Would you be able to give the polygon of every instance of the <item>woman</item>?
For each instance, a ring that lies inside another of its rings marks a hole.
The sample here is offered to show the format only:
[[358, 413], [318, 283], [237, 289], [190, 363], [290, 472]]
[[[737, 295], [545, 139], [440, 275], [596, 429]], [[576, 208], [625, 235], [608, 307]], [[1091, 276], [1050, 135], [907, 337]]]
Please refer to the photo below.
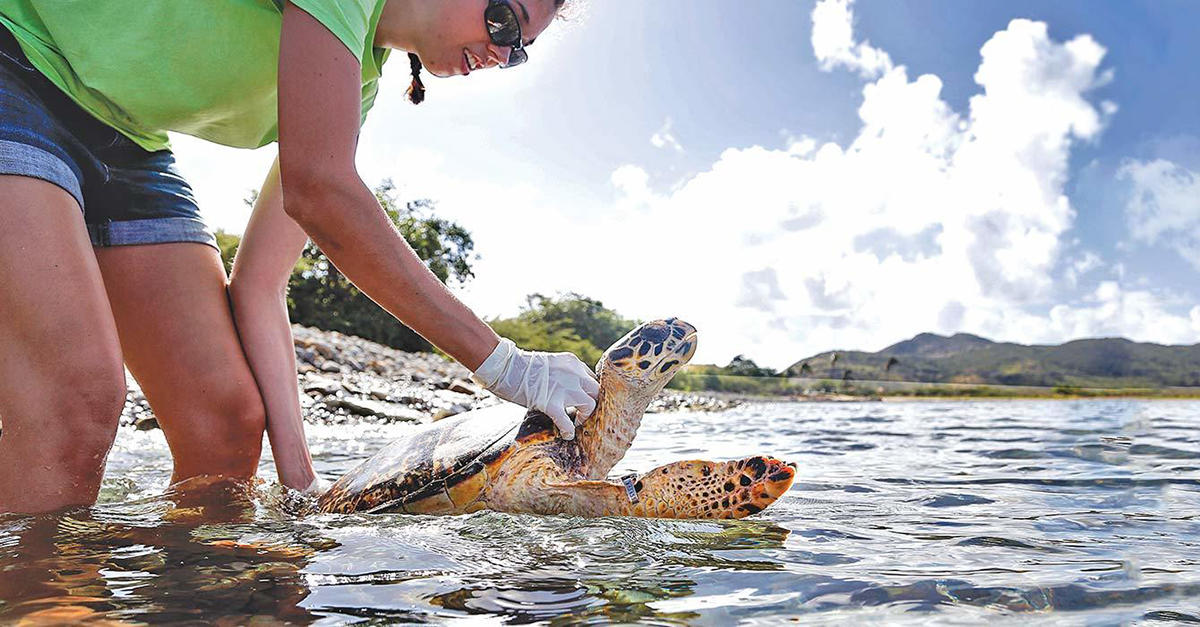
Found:
[[[125, 394], [122, 361], [136, 377], [156, 413], [174, 457], [173, 482], [201, 475], [252, 476], [257, 466], [265, 420], [283, 483], [299, 489], [315, 485], [297, 402], [294, 358], [283, 295], [287, 274], [310, 237], [346, 275], [385, 309], [473, 371], [480, 382], [499, 396], [553, 416], [563, 437], [572, 437], [571, 406], [584, 418], [593, 410], [598, 387], [588, 368], [571, 355], [525, 352], [499, 337], [441, 285], [399, 235], [355, 170], [354, 157], [360, 123], [374, 100], [377, 78], [391, 48], [411, 53], [414, 101], [421, 100], [420, 65], [438, 76], [466, 75], [477, 69], [520, 64], [526, 47], [552, 20], [563, 0], [212, 0], [208, 2], [0, 0], [0, 168], [0, 511], [38, 512], [94, 502]], [[201, 222], [190, 189], [175, 170], [164, 132], [178, 131], [232, 146], [255, 147], [278, 140], [278, 155], [256, 204], [228, 287], [212, 235]]]

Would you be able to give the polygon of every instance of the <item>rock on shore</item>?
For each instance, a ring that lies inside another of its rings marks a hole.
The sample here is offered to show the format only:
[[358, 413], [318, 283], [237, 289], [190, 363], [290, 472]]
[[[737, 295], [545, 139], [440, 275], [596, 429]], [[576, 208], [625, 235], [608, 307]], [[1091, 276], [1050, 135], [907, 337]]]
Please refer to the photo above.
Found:
[[[471, 381], [469, 371], [458, 363], [434, 353], [412, 353], [398, 350], [354, 336], [297, 325], [292, 326], [297, 362], [301, 404], [306, 422], [336, 424], [364, 420], [386, 422], [428, 422], [500, 402], [497, 398]], [[665, 391], [647, 411], [694, 410], [720, 410], [736, 405], [738, 401]], [[159, 427], [148, 402], [132, 377], [128, 377], [129, 391], [121, 422], [139, 429], [151, 429]]]

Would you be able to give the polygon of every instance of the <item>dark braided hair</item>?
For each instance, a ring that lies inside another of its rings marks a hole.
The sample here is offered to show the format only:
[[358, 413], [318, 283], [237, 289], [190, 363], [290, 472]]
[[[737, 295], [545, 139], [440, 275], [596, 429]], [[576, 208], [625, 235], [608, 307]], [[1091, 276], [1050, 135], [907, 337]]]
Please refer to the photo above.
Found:
[[425, 89], [420, 77], [420, 73], [422, 66], [420, 61], [416, 54], [412, 53], [408, 53], [412, 76], [412, 80], [406, 94], [410, 102], [415, 105], [423, 102], [425, 95]]
[[[425, 88], [420, 77], [420, 73], [422, 65], [417, 55], [410, 52], [409, 56], [412, 80], [406, 94], [410, 102], [415, 105], [422, 103], [425, 98]], [[566, 0], [555, 0], [555, 10], [559, 9], [565, 4]]]

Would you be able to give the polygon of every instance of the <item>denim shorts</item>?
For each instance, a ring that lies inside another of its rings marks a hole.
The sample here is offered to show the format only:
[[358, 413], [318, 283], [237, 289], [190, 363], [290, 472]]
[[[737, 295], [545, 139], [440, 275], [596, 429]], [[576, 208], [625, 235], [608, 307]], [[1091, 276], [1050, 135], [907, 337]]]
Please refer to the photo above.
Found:
[[94, 247], [184, 242], [197, 242], [216, 247], [214, 235], [202, 220], [192, 189], [176, 168], [174, 156], [169, 150], [150, 152], [79, 107], [61, 90], [30, 64], [9, 31], [0, 25], [0, 175], [20, 175], [44, 180], [63, 188], [79, 202]]

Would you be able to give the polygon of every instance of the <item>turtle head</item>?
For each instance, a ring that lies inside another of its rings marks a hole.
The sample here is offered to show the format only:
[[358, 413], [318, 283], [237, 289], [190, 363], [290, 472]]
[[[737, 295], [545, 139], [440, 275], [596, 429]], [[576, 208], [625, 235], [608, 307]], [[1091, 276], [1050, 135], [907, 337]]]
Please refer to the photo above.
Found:
[[633, 387], [661, 389], [694, 354], [697, 346], [696, 329], [692, 325], [677, 318], [670, 318], [643, 323], [608, 348], [596, 366], [602, 380], [613, 374]]

